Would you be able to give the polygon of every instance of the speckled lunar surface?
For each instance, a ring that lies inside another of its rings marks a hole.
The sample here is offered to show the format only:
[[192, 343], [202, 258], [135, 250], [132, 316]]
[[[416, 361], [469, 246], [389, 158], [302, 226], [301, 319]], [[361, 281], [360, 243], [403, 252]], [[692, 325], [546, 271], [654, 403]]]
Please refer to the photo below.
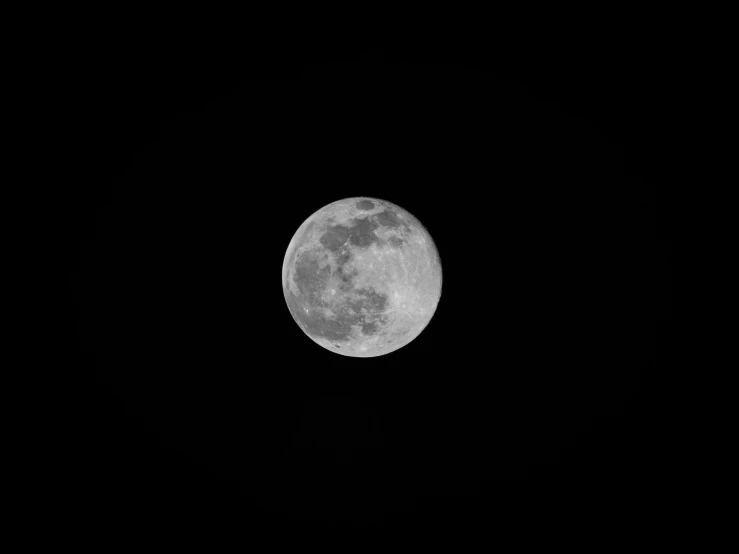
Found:
[[291, 241], [285, 256], [282, 273], [282, 284], [288, 308], [305, 334], [330, 351], [349, 356], [362, 357], [378, 356], [394, 351], [413, 340], [428, 324], [437, 306], [441, 291], [442, 274], [438, 254], [431, 238], [420, 222], [402, 208], [383, 200], [360, 197], [337, 201], [316, 212], [302, 224]]

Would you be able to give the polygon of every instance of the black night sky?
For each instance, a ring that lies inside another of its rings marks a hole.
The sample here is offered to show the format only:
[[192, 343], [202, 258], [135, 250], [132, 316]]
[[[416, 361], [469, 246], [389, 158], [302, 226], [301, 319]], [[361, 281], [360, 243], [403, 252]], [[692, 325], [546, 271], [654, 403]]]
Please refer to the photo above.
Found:
[[[69, 468], [60, 487], [82, 502], [81, 516], [103, 529], [244, 528], [275, 534], [305, 533], [327, 524], [335, 529], [524, 528], [532, 524], [559, 527], [567, 520], [592, 529], [624, 517], [646, 517], [650, 500], [659, 497], [660, 432], [651, 381], [669, 308], [669, 243], [659, 232], [655, 185], [662, 154], [653, 146], [660, 121], [657, 77], [621, 50], [604, 46], [595, 54], [520, 48], [505, 57], [496, 48], [390, 45], [367, 49], [285, 48], [265, 57], [239, 45], [171, 49], [154, 41], [145, 51], [112, 46], [67, 75], [77, 104], [84, 108], [79, 122], [91, 185], [73, 193], [69, 281], [71, 342], [80, 376], [63, 445]], [[427, 228], [438, 246], [443, 268], [443, 293], [433, 320], [415, 341], [395, 353], [371, 359], [346, 358], [321, 349], [303, 334], [286, 307], [281, 288], [282, 259], [294, 232], [309, 215], [332, 201], [354, 196], [385, 198], [412, 212]]]

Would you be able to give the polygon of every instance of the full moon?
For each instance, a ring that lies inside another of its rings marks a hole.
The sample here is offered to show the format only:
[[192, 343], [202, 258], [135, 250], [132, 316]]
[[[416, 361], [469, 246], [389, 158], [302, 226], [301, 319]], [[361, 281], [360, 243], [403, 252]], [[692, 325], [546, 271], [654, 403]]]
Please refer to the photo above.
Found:
[[317, 211], [302, 224], [293, 237], [285, 255], [282, 273], [283, 290], [288, 307], [295, 321], [307, 336], [331, 352], [354, 357], [375, 357], [395, 351], [415, 339], [427, 325], [433, 316], [441, 294], [442, 272], [437, 250], [430, 235], [420, 222], [408, 212], [390, 202], [373, 198], [360, 197], [340, 200]]

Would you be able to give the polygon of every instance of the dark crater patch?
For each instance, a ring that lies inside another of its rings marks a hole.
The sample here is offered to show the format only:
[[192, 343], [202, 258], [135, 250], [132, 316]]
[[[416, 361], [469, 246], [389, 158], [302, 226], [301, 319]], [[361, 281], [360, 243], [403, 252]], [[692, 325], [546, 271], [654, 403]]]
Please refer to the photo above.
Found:
[[322, 246], [331, 252], [335, 253], [339, 252], [342, 248], [347, 243], [360, 248], [365, 248], [380, 241], [374, 232], [378, 227], [377, 223], [368, 218], [363, 219], [355, 219], [351, 220], [352, 226], [342, 225], [336, 225], [328, 227], [325, 233], [319, 240]]
[[383, 311], [386, 309], [388, 302], [387, 296], [379, 293], [373, 289], [359, 289], [355, 291], [360, 298], [351, 301], [350, 304], [355, 310], [359, 311], [363, 308], [373, 313], [378, 313]]
[[331, 273], [331, 267], [322, 263], [323, 253], [311, 251], [302, 254], [296, 263], [295, 269], [294, 280], [302, 296], [311, 303], [315, 303], [324, 287]]
[[352, 256], [350, 252], [346, 250], [344, 250], [336, 256], [336, 260], [337, 264], [340, 268], [344, 266], [345, 264], [349, 262]]
[[356, 205], [357, 209], [365, 211], [371, 210], [375, 208], [375, 204], [372, 202], [368, 200], [362, 200], [356, 203]]
[[341, 249], [347, 241], [349, 234], [349, 230], [346, 226], [336, 226], [328, 227], [326, 232], [319, 239], [320, 244], [326, 249], [332, 252], [335, 252]]
[[386, 210], [370, 217], [378, 224], [378, 225], [393, 229], [401, 228], [407, 232], [411, 232], [411, 227], [407, 222], [400, 218], [396, 212], [392, 210], [386, 209]]
[[392, 228], [400, 227], [401, 221], [395, 212], [387, 209], [384, 211], [374, 215], [373, 217], [377, 222], [380, 225]]
[[379, 330], [379, 326], [376, 321], [372, 321], [368, 322], [366, 321], [361, 324], [362, 332], [366, 335], [374, 335]]

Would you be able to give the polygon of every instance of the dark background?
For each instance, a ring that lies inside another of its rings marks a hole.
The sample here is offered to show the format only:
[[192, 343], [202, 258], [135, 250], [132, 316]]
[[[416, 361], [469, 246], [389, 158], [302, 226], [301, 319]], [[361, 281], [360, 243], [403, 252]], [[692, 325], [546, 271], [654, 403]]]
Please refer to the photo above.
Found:
[[[71, 202], [70, 326], [81, 371], [65, 425], [63, 483], [82, 504], [80, 515], [102, 528], [244, 527], [278, 533], [327, 523], [339, 529], [366, 526], [434, 527], [558, 525], [575, 521], [589, 529], [609, 521], [649, 521], [651, 507], [664, 498], [659, 482], [662, 414], [658, 414], [651, 382], [663, 323], [669, 316], [668, 242], [660, 236], [654, 184], [660, 178], [661, 82], [647, 54], [632, 55], [618, 46], [568, 50], [516, 45], [507, 50], [467, 47], [287, 48], [264, 53], [217, 43], [207, 48], [153, 40], [142, 50], [117, 43], [78, 59], [69, 75], [90, 186], [79, 186]], [[405, 207], [426, 226], [437, 245], [443, 268], [442, 296], [433, 319], [419, 337], [396, 353], [370, 359], [345, 358], [315, 345], [295, 324], [282, 298], [281, 271], [286, 247], [303, 220], [328, 203], [351, 196], [378, 197]]]

